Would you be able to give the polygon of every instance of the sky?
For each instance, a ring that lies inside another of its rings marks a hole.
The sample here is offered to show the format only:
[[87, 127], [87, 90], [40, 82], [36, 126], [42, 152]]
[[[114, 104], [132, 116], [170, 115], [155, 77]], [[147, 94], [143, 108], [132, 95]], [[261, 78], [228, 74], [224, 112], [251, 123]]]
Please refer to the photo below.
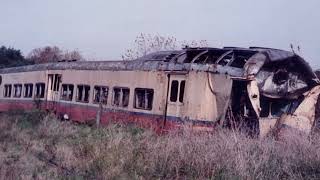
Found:
[[21, 50], [26, 56], [32, 49], [49, 45], [55, 45], [66, 50], [78, 49], [86, 58], [97, 60], [113, 60], [120, 59], [125, 50], [132, 47], [136, 36], [141, 33], [176, 37], [179, 41], [206, 40], [210, 46], [215, 47], [231, 46], [242, 47], [256, 46], [277, 48], [286, 50], [290, 50], [290, 44], [301, 47], [301, 55], [315, 68], [320, 68], [320, 21], [319, 0], [223, 0], [113, 0], [0, 0], [0, 45], [10, 46]]

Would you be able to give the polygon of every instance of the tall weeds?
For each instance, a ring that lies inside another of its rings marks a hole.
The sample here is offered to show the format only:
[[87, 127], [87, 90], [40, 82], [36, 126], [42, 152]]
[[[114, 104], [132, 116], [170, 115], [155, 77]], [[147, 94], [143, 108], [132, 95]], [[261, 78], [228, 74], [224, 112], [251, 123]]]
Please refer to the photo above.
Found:
[[114, 124], [103, 128], [96, 128], [58, 121], [53, 116], [44, 116], [39, 112], [33, 112], [33, 117], [30, 124], [25, 126], [18, 123], [31, 118], [25, 115], [1, 114], [0, 119], [0, 179], [54, 179], [58, 178], [77, 179], [320, 179], [320, 147], [319, 136], [315, 134], [307, 137], [291, 132], [283, 136], [282, 140], [278, 141], [271, 138], [259, 139], [249, 138], [242, 134], [222, 129], [212, 133], [194, 133], [187, 131], [180, 133], [172, 132], [166, 135], [157, 135], [150, 131], [130, 126], [123, 126]]

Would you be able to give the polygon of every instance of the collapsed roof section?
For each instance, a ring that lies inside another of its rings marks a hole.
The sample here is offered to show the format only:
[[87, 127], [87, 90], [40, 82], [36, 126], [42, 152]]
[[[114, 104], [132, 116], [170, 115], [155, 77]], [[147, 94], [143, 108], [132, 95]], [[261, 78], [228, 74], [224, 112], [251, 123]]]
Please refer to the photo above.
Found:
[[256, 79], [260, 90], [261, 94], [267, 97], [272, 98], [297, 99], [301, 94], [310, 89], [319, 83], [319, 80], [307, 62], [303, 58], [296, 54], [288, 51], [268, 48], [254, 47], [246, 48], [226, 47], [221, 49], [215, 48], [188, 48], [178, 51], [165, 51], [153, 53], [137, 59], [136, 61], [159, 61], [168, 62], [176, 64], [197, 64], [214, 65], [220, 70], [219, 73], [224, 71], [235, 78], [240, 78], [248, 80]]

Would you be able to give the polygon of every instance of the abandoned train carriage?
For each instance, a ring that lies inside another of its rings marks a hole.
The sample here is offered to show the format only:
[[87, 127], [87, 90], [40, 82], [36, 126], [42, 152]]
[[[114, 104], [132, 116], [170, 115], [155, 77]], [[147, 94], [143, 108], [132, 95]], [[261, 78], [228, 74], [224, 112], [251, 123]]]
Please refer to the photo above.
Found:
[[315, 107], [320, 92], [319, 81], [307, 63], [300, 57], [293, 53], [280, 50], [263, 48], [252, 48], [246, 49], [229, 47], [220, 49], [212, 48], [188, 48], [178, 51], [168, 51], [153, 53], [132, 61], [71, 62], [64, 62], [34, 65], [4, 69], [0, 70], [1, 80], [0, 110], [4, 111], [12, 109], [28, 109], [36, 106], [56, 113], [66, 119], [82, 122], [107, 123], [113, 121], [135, 123], [144, 127], [149, 127], [159, 130], [176, 128], [186, 124], [194, 128], [200, 128], [210, 130], [218, 124], [228, 126], [239, 124], [240, 119], [248, 127], [263, 135], [267, 134], [270, 130], [279, 125], [295, 128], [308, 132], [317, 117]]

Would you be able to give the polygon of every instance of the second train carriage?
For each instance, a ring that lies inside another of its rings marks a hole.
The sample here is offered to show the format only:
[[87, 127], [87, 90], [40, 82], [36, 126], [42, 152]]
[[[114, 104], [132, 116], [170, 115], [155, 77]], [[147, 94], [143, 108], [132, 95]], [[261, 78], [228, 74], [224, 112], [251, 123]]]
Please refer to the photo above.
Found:
[[[253, 48], [247, 49], [230, 47], [221, 49], [211, 48], [189, 48], [179, 51], [157, 52], [132, 61], [71, 62], [51, 63], [4, 69], [0, 70], [1, 78], [0, 93], [0, 110], [4, 111], [12, 109], [30, 109], [36, 107], [52, 111], [63, 118], [81, 122], [94, 123], [98, 120], [102, 125], [111, 122], [126, 122], [133, 123], [158, 130], [175, 128], [184, 125], [189, 125], [194, 128], [211, 129], [218, 124], [231, 125], [230, 117], [237, 119], [244, 119], [246, 126], [259, 132], [259, 126], [261, 132], [266, 133], [273, 127], [283, 114], [293, 114], [298, 111], [302, 111], [308, 106], [315, 106], [315, 100], [307, 105], [303, 104], [308, 93], [318, 87], [319, 81], [313, 73], [310, 67], [296, 54], [280, 50], [261, 48]], [[319, 91], [315, 91], [314, 95], [313, 99], [318, 98]], [[227, 116], [230, 121], [224, 121]], [[310, 117], [313, 122], [315, 117]]]

